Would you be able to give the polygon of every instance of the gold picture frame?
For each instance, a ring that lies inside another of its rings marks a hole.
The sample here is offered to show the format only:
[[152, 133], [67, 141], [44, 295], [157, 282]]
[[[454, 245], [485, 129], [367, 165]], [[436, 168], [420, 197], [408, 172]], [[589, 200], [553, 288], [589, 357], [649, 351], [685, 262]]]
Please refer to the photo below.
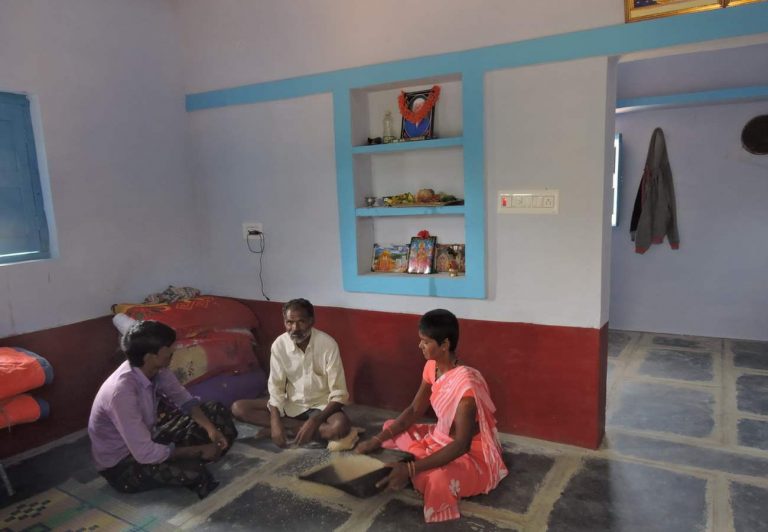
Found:
[[[721, 8], [739, 3], [745, 3], [744, 1], [714, 0], [625, 0], [625, 22], [631, 22], [675, 15], [706, 11]], [[759, 0], [746, 0], [746, 2], [755, 1]]]

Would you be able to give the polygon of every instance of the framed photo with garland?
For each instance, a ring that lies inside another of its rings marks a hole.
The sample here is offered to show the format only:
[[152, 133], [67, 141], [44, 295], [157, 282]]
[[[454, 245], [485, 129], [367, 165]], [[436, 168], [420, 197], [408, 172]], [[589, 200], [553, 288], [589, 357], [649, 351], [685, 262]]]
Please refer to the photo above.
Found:
[[424, 140], [434, 138], [435, 112], [440, 93], [440, 87], [435, 84], [431, 89], [407, 92], [402, 91], [398, 99], [399, 109], [402, 116], [401, 139], [406, 140]]

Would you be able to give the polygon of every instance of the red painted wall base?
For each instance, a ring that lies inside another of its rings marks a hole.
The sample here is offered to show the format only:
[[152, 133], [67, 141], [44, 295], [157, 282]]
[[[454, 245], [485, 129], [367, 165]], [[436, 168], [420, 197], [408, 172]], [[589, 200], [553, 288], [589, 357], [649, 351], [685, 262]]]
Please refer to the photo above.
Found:
[[[500, 431], [597, 449], [604, 435], [607, 356], [607, 323], [602, 329], [594, 329], [461, 319], [458, 354], [463, 362], [480, 370], [489, 384], [497, 410]], [[316, 326], [333, 336], [340, 346], [350, 393], [356, 403], [390, 409], [401, 409], [409, 404], [419, 384], [424, 360], [418, 346], [418, 315], [381, 312], [328, 307], [316, 307]], [[262, 345], [267, 346], [283, 331], [281, 303], [243, 300], [257, 315], [262, 325]], [[264, 364], [269, 363], [266, 348], [261, 357]]]
[[[591, 329], [462, 319], [458, 355], [463, 362], [480, 370], [488, 381], [497, 410], [500, 431], [597, 449], [603, 437], [607, 356], [607, 323], [602, 329]], [[122, 360], [115, 356], [118, 338], [109, 316], [57, 328], [1, 339], [0, 346], [23, 347], [46, 357], [54, 367], [55, 377], [52, 384], [31, 392], [51, 403], [51, 417], [31, 424], [15, 426], [10, 431], [0, 431], [0, 459], [41, 445], [86, 427], [92, 400], [103, 381]], [[340, 346], [350, 393], [356, 403], [399, 411], [409, 404], [419, 384], [424, 360], [418, 346], [418, 315], [326, 307], [316, 307], [316, 326], [336, 338]], [[262, 325], [259, 337], [262, 348], [258, 354], [263, 367], [269, 367], [269, 345], [283, 330], [281, 303], [243, 300], [257, 315]]]

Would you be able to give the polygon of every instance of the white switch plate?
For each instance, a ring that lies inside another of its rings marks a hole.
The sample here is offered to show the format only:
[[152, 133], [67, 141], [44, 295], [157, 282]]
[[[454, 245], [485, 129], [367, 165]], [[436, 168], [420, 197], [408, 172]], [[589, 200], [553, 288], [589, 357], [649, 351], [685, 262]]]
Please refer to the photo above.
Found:
[[[263, 232], [263, 227], [261, 223], [253, 222], [244, 222], [242, 226], [243, 239], [248, 239], [250, 230], [251, 231], [258, 231]], [[252, 239], [253, 238], [260, 238], [256, 235], [250, 235]]]
[[559, 209], [559, 189], [540, 189], [538, 190], [515, 190], [499, 191], [497, 198], [497, 212], [505, 214], [557, 214]]

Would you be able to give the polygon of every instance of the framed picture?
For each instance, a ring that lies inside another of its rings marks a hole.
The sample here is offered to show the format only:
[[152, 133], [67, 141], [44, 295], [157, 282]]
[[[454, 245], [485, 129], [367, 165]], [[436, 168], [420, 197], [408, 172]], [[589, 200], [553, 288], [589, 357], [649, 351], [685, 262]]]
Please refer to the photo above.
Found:
[[436, 248], [435, 269], [437, 273], [465, 273], [465, 244], [438, 244]]
[[410, 244], [407, 272], [418, 274], [428, 274], [434, 272], [434, 262], [436, 247], [436, 236], [425, 237], [427, 238], [413, 237]]
[[405, 140], [420, 140], [431, 139], [434, 135], [435, 111], [440, 92], [440, 87], [435, 85], [432, 89], [408, 92], [401, 92], [399, 99], [399, 106], [402, 117], [401, 138]]
[[405, 244], [394, 244], [382, 245], [375, 243], [373, 247], [373, 254], [371, 271], [375, 272], [398, 273], [404, 273], [407, 271], [408, 263], [409, 246]]
[[[725, 7], [729, 4], [729, 0], [625, 0], [625, 18], [626, 22], [631, 22], [648, 19], [697, 12]], [[730, 2], [732, 5], [736, 2]]]

